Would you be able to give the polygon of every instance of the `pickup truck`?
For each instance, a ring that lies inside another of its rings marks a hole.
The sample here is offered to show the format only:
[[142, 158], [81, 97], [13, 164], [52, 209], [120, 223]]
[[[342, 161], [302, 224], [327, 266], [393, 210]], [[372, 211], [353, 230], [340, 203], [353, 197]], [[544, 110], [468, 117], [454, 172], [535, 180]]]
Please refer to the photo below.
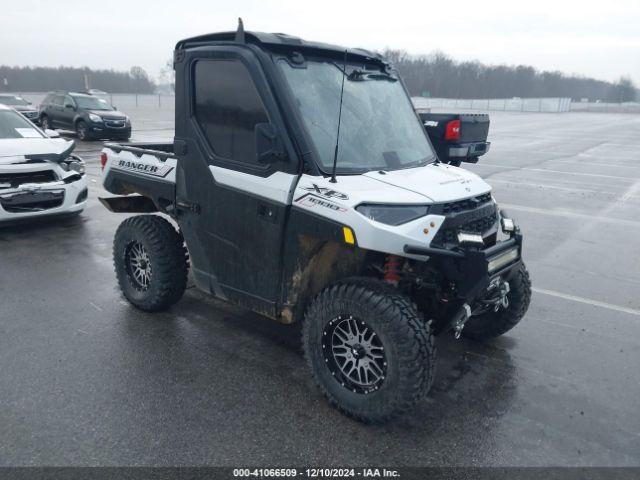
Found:
[[113, 252], [116, 277], [122, 293], [133, 306], [146, 311], [165, 310], [178, 302], [184, 293], [189, 269], [196, 288], [285, 324], [302, 322], [303, 348], [310, 372], [332, 405], [363, 422], [384, 422], [411, 410], [426, 395], [434, 378], [435, 336], [449, 332], [478, 340], [494, 338], [514, 328], [527, 311], [531, 293], [529, 277], [522, 259], [522, 234], [514, 222], [495, 202], [489, 185], [473, 173], [439, 162], [397, 70], [379, 55], [360, 49], [347, 49], [285, 35], [245, 32], [241, 23], [237, 31], [209, 34], [178, 41], [173, 55], [176, 78], [175, 138], [173, 143], [106, 144], [101, 156], [104, 188], [114, 196], [100, 199], [109, 210], [128, 214], [115, 233]]
[[489, 115], [485, 114], [468, 114], [434, 113], [427, 111], [416, 110], [424, 125], [426, 130], [440, 160], [454, 166], [460, 166], [461, 162], [476, 163], [480, 157], [489, 151], [490, 144], [487, 140], [490, 122]]

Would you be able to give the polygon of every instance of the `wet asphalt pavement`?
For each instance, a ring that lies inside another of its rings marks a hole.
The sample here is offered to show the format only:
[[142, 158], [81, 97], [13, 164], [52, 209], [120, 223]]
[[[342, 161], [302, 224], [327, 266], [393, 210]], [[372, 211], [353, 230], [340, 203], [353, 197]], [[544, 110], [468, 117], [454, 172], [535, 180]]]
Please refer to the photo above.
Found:
[[[525, 235], [524, 254], [534, 285], [532, 304], [522, 324], [503, 337], [486, 344], [440, 336], [436, 380], [428, 399], [411, 415], [386, 426], [369, 427], [350, 420], [328, 406], [310, 378], [300, 352], [298, 328], [286, 327], [217, 301], [190, 288], [183, 299], [167, 313], [145, 315], [123, 301], [116, 287], [111, 258], [111, 239], [123, 216], [107, 212], [98, 202], [101, 190], [98, 163], [99, 142], [79, 144], [78, 151], [89, 163], [90, 205], [78, 219], [0, 228], [0, 465], [173, 465], [278, 466], [417, 465], [624, 466], [640, 464], [640, 116], [609, 114], [528, 114], [491, 112], [491, 152], [470, 168], [488, 180], [497, 199], [520, 224]], [[171, 138], [172, 111], [150, 110], [131, 113], [136, 130], [133, 140]]]

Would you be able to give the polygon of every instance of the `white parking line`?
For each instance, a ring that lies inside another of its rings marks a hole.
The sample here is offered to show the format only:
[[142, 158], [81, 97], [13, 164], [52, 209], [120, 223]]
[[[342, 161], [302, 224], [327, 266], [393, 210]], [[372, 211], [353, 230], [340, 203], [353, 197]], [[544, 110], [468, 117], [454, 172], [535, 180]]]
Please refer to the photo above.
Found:
[[[493, 178], [489, 181], [492, 183], [503, 183], [509, 185], [515, 185], [530, 186], [539, 189], [550, 189], [573, 192], [594, 193], [600, 195], [609, 195], [615, 197], [619, 195], [619, 192], [615, 192], [602, 190], [587, 189], [574, 187], [565, 187], [539, 183], [523, 182], [512, 179], [499, 179]], [[632, 194], [626, 193], [623, 198], [624, 201], [636, 199], [640, 199], [640, 196], [636, 196]], [[602, 184], [593, 184], [589, 183], [588, 185], [600, 185]], [[610, 185], [602, 185], [604, 186], [612, 186]], [[562, 180], [566, 183], [566, 180]]]
[[[583, 179], [585, 178], [571, 180], [566, 178], [544, 180], [547, 182], [560, 182], [564, 185], [577, 185], [581, 187], [616, 187], [623, 188], [627, 186], [627, 184], [622, 185], [615, 181], [609, 181], [605, 179], [601, 181], [595, 181], [592, 179]], [[499, 178], [501, 181], [508, 180], [520, 181], [523, 178], [529, 178], [518, 175], [518, 171], [502, 172]], [[499, 177], [491, 177], [490, 182], [494, 181]], [[531, 180], [537, 180], [535, 177]]]
[[534, 292], [580, 303], [586, 304], [619, 312], [626, 313], [631, 315], [640, 316], [640, 310], [616, 305], [581, 297], [545, 289], [535, 287], [531, 287]]
[[584, 173], [580, 172], [562, 171], [546, 169], [531, 168], [525, 167], [520, 168], [516, 165], [508, 165], [510, 166], [495, 164], [486, 163], [486, 162], [484, 163], [478, 163], [477, 166], [481, 166], [503, 168], [518, 171], [534, 171], [548, 173], [560, 174], [573, 175], [594, 177], [607, 178], [629, 181], [640, 181], [640, 178], [607, 175], [601, 174]]
[[603, 163], [594, 163], [583, 161], [558, 160], [553, 160], [553, 159], [548, 162], [573, 164], [578, 165], [599, 167], [603, 167], [611, 169], [624, 168], [629, 168], [640, 169], [640, 164], [638, 164], [637, 159], [630, 160], [630, 162], [636, 162], [636, 164], [630, 165], [625, 165], [618, 163], [611, 163], [607, 164]]
[[555, 189], [565, 191], [582, 192], [591, 193], [604, 194], [617, 195], [613, 192], [605, 192], [597, 190], [589, 189], [578, 188], [564, 187], [545, 184], [537, 183], [522, 182], [513, 180], [495, 179], [491, 178], [491, 183], [501, 183], [517, 185], [530, 186], [538, 188], [547, 189]]
[[640, 227], [640, 221], [621, 219], [611, 217], [590, 215], [564, 210], [556, 210], [539, 208], [510, 204], [501, 203], [500, 206], [505, 208], [507, 210], [515, 210], [546, 215], [583, 219], [593, 222], [593, 221], [633, 227]]

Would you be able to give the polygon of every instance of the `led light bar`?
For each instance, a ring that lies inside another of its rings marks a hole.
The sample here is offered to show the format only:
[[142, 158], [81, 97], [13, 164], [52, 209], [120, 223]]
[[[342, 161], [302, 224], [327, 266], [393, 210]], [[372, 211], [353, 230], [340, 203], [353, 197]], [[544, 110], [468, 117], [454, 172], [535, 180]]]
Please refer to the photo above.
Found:
[[457, 236], [459, 244], [468, 243], [483, 245], [484, 241], [481, 235], [472, 233], [459, 232]]
[[495, 257], [489, 261], [488, 266], [488, 270], [490, 273], [494, 271], [498, 270], [515, 260], [519, 257], [519, 251], [517, 246]]

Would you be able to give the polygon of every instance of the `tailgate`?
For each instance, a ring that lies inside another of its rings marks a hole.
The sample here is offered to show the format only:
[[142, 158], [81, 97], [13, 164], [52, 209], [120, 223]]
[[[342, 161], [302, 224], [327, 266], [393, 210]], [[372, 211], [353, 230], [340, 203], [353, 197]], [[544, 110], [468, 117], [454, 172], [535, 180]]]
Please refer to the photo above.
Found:
[[460, 117], [461, 126], [460, 133], [460, 139], [456, 142], [459, 143], [486, 142], [488, 136], [489, 126], [490, 124], [489, 115], [485, 114], [461, 114]]

